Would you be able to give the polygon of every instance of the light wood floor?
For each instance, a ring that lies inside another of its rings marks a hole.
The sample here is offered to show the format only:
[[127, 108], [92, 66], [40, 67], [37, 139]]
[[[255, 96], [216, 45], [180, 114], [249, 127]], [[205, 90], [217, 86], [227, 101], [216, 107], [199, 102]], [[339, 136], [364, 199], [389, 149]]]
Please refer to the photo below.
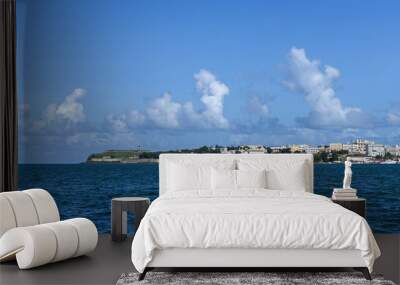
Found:
[[[125, 272], [130, 272], [135, 271], [130, 259], [130, 254], [131, 238], [123, 242], [119, 243], [112, 242], [109, 235], [100, 235], [97, 249], [89, 255], [44, 266], [28, 270], [19, 270], [15, 262], [0, 264], [0, 285], [19, 284], [115, 284], [121, 274]], [[400, 234], [396, 235], [375, 234], [376, 238], [382, 252], [382, 257], [377, 260], [375, 266], [375, 272], [384, 274], [385, 278], [393, 281], [399, 285], [400, 279]]]

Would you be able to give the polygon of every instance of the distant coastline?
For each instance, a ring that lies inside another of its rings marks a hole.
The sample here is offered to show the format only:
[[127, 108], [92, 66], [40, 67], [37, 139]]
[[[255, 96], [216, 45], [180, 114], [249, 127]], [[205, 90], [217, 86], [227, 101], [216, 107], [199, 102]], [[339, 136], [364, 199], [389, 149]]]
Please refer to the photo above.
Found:
[[103, 163], [108, 164], [106, 163], [112, 164], [117, 163], [126, 164], [130, 164], [147, 163], [159, 163], [159, 159], [132, 159], [128, 160], [112, 161], [94, 161], [90, 160], [85, 162], [87, 163], [96, 164], [101, 163]]
[[332, 164], [343, 163], [346, 159], [350, 159], [355, 164], [400, 164], [400, 147], [396, 145], [393, 149], [387, 148], [383, 150], [379, 149], [380, 152], [372, 152], [368, 141], [363, 141], [359, 140], [352, 145], [350, 149], [343, 149], [344, 145], [334, 144], [327, 146], [312, 147], [305, 145], [295, 145], [275, 147], [270, 147], [259, 145], [251, 145], [233, 146], [225, 147], [216, 145], [214, 146], [203, 146], [198, 148], [163, 151], [148, 151], [140, 149], [120, 150], [108, 150], [98, 153], [94, 153], [88, 156], [85, 163], [104, 163], [108, 164], [113, 163], [129, 164], [148, 163], [159, 163], [159, 154], [166, 153], [191, 153], [236, 154], [259, 154], [282, 153], [308, 153], [314, 155], [314, 163]]

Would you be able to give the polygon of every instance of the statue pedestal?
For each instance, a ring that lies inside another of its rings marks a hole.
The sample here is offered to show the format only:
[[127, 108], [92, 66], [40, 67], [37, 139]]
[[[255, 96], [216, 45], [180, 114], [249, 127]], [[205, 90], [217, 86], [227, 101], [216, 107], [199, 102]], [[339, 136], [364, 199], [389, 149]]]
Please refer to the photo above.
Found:
[[357, 199], [357, 189], [351, 188], [343, 189], [345, 188], [334, 188], [332, 196], [332, 199], [341, 200], [346, 200]]
[[357, 189], [353, 188], [334, 188], [334, 192], [342, 192], [340, 191], [345, 192], [357, 192]]

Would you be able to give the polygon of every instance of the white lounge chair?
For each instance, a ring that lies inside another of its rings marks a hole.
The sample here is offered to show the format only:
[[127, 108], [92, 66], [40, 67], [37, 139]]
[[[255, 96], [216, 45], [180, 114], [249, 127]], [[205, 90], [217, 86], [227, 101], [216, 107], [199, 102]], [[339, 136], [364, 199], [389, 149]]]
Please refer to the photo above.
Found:
[[42, 189], [29, 189], [31, 190], [6, 192], [0, 193], [0, 262], [16, 259], [20, 269], [26, 269], [79, 256], [93, 251], [96, 247], [98, 239], [98, 233], [95, 225], [90, 220], [83, 218], [78, 218], [61, 221], [56, 203], [50, 194], [46, 191]]

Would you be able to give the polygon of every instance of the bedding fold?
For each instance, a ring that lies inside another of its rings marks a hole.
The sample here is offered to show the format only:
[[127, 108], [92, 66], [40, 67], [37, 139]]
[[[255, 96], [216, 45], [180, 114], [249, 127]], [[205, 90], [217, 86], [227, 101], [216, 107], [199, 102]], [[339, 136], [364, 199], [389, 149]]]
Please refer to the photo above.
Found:
[[152, 258], [155, 249], [175, 248], [237, 248], [310, 249], [359, 249], [368, 269], [372, 271], [374, 260], [381, 254], [366, 220], [360, 216], [332, 202], [328, 198], [314, 194], [296, 191], [286, 191], [259, 189], [251, 189], [236, 191], [227, 190], [217, 196], [193, 191], [175, 192], [161, 196], [154, 201], [143, 219], [137, 231], [132, 244], [132, 261], [136, 269], [141, 273]]

